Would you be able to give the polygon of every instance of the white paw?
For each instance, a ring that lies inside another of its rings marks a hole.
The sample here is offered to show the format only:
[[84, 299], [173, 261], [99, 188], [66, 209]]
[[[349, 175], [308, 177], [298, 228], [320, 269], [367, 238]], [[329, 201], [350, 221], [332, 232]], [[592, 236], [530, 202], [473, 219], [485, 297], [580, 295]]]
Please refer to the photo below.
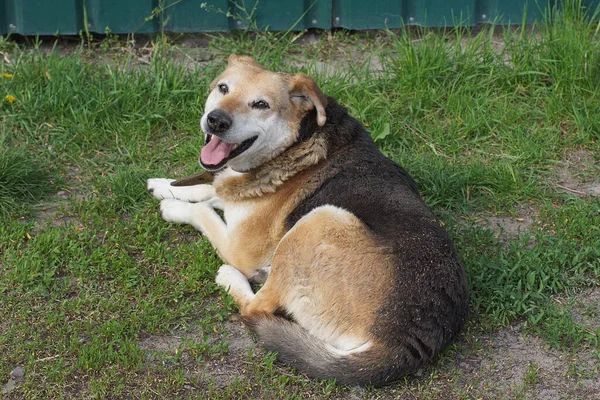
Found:
[[211, 184], [203, 184], [188, 186], [171, 186], [172, 179], [154, 178], [147, 181], [147, 190], [156, 198], [161, 199], [173, 199], [190, 202], [210, 202], [218, 200], [215, 189]]
[[148, 192], [152, 194], [155, 198], [160, 199], [174, 199], [175, 197], [174, 193], [171, 189], [170, 183], [174, 181], [174, 179], [157, 178], [147, 179], [147, 188]]
[[187, 187], [175, 187], [175, 189], [179, 189], [175, 193], [178, 197], [180, 196], [182, 200], [186, 200], [192, 202], [209, 202], [218, 199], [215, 188], [210, 184], [200, 184]]
[[173, 199], [163, 199], [160, 204], [160, 212], [162, 217], [165, 221], [183, 224], [187, 224], [191, 223], [193, 216], [193, 204]]
[[247, 279], [240, 271], [233, 267], [229, 265], [222, 265], [219, 270], [216, 276], [215, 282], [229, 292], [237, 292], [241, 294], [250, 291], [250, 295], [252, 292], [249, 283]]

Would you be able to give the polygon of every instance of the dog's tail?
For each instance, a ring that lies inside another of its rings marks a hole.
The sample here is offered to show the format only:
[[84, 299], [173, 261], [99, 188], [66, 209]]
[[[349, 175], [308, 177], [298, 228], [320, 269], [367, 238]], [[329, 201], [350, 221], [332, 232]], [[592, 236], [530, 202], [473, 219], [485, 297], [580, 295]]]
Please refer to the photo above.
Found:
[[308, 332], [298, 324], [276, 315], [261, 315], [244, 320], [250, 329], [255, 333], [261, 346], [270, 351], [276, 352], [279, 360], [314, 378], [325, 379], [335, 379], [337, 383], [348, 385], [366, 385], [381, 386], [389, 384], [401, 377], [415, 371], [425, 360], [430, 358], [432, 354], [423, 354], [409, 347], [389, 347], [373, 343], [370, 347], [362, 351], [352, 352], [338, 351]]

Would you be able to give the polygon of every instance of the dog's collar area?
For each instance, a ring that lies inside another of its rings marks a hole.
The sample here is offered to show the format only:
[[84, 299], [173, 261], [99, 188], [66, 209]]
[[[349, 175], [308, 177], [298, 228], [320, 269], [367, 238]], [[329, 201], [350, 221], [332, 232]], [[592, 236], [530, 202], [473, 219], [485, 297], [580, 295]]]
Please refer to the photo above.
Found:
[[[297, 174], [321, 162], [327, 156], [327, 140], [323, 137], [319, 135], [315, 135], [303, 142], [297, 143], [269, 161], [255, 168], [243, 171], [235, 168], [234, 171], [248, 174], [248, 179], [246, 184], [241, 187], [235, 184], [231, 191], [227, 191], [223, 192], [225, 196], [230, 196], [230, 198], [240, 199], [257, 197], [266, 193], [273, 193], [277, 191], [276, 189]], [[294, 165], [294, 169], [289, 167]]]

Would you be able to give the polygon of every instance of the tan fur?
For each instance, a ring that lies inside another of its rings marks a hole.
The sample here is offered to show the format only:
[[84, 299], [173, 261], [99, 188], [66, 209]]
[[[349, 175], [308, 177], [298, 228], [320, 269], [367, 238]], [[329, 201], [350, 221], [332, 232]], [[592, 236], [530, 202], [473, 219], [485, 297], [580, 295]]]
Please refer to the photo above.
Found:
[[[290, 211], [295, 207], [314, 190], [315, 184], [307, 182], [317, 174], [315, 167], [325, 156], [325, 143], [320, 139], [311, 139], [289, 152], [258, 169], [245, 174], [230, 176], [217, 175], [214, 185], [218, 195], [229, 208], [242, 207], [249, 211], [243, 222], [233, 228], [226, 229], [219, 216], [213, 212], [205, 212], [197, 213], [201, 228], [226, 263], [234, 266], [249, 277], [262, 267], [269, 265], [276, 247], [286, 231], [285, 220]], [[192, 176], [189, 180], [194, 181]]]
[[228, 249], [219, 250], [226, 263], [233, 265], [247, 276], [252, 276], [260, 266], [268, 265], [276, 246], [286, 232], [285, 221], [288, 214], [314, 189], [314, 185], [309, 185], [307, 181], [315, 175], [315, 166], [324, 159], [326, 152], [325, 144], [322, 139], [312, 138], [291, 151], [255, 170], [243, 175], [223, 178], [218, 176], [214, 183], [218, 196], [231, 207], [242, 206], [251, 210], [244, 221], [232, 231], [229, 232]]
[[228, 57], [228, 66], [241, 65], [244, 67], [252, 67], [260, 69], [262, 69], [262, 66], [255, 61], [252, 57], [240, 55], [232, 54]]
[[[223, 256], [226, 262], [234, 266], [247, 276], [251, 276], [260, 268], [270, 265], [270, 261], [277, 245], [285, 233], [285, 219], [298, 202], [298, 195], [310, 175], [308, 172], [298, 174], [281, 185], [277, 193], [267, 193], [262, 196], [240, 200], [225, 201], [226, 207], [244, 206], [250, 211], [245, 219], [238, 225], [228, 232], [229, 237], [228, 248]], [[226, 181], [218, 187], [227, 186]]]
[[[334, 211], [325, 208], [314, 211], [297, 223], [291, 231], [281, 240], [273, 257], [272, 271], [266, 283], [250, 304], [241, 304], [241, 313], [243, 317], [251, 317], [256, 313], [273, 312], [278, 306], [293, 311], [301, 326], [303, 319], [317, 319], [325, 321], [339, 334], [361, 338], [368, 340], [366, 329], [372, 325], [376, 309], [382, 302], [390, 288], [389, 283], [393, 276], [393, 266], [388, 259], [385, 248], [380, 246], [369, 234], [363, 224], [350, 213]], [[304, 305], [300, 299], [304, 298], [311, 300]]]
[[318, 126], [323, 126], [326, 121], [325, 107], [327, 106], [327, 98], [316, 84], [312, 78], [302, 74], [297, 74], [290, 78], [290, 87], [289, 91], [293, 97], [302, 96], [309, 100], [310, 105], [307, 105], [305, 101], [300, 100], [301, 107], [306, 111], [310, 110], [314, 106], [317, 111]]
[[235, 63], [222, 73], [216, 81], [224, 81], [233, 76], [238, 80], [243, 82], [243, 86], [238, 89], [235, 96], [224, 96], [218, 107], [231, 113], [249, 111], [248, 105], [241, 102], [241, 99], [248, 97], [247, 95], [253, 93], [260, 93], [273, 104], [285, 104], [288, 96], [287, 89], [287, 79], [285, 75], [274, 73], [255, 66], [250, 67], [246, 64]]

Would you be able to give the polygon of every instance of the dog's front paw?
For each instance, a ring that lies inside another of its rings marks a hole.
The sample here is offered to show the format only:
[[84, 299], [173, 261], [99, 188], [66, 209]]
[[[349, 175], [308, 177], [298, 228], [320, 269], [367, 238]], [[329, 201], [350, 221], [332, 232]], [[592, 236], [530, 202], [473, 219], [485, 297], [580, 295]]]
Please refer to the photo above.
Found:
[[240, 271], [233, 267], [229, 265], [222, 265], [219, 270], [216, 276], [215, 282], [229, 292], [240, 291], [246, 291], [250, 288], [249, 283], [247, 279]]
[[174, 179], [157, 178], [147, 179], [147, 188], [148, 192], [158, 199], [171, 199], [175, 198], [173, 191], [172, 192], [170, 183], [174, 181]]
[[209, 184], [201, 184], [189, 186], [170, 186], [174, 179], [154, 178], [147, 181], [147, 190], [156, 198], [161, 199], [173, 199], [195, 203], [200, 202], [208, 202], [212, 207], [214, 203], [219, 201], [213, 186]]
[[174, 199], [163, 199], [160, 204], [160, 210], [161, 216], [165, 221], [183, 224], [191, 223], [191, 219], [193, 215], [193, 213], [191, 209], [193, 205], [190, 203], [181, 201]]

